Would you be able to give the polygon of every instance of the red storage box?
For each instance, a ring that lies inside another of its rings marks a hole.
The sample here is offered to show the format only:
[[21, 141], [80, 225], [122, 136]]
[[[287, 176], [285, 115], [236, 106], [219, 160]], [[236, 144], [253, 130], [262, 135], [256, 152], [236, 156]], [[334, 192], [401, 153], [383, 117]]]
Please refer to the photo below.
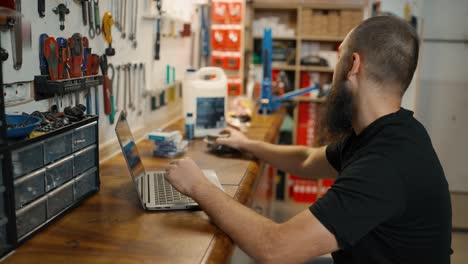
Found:
[[211, 33], [211, 40], [212, 48], [213, 50], [217, 50], [226, 48], [226, 40], [227, 36], [226, 35], [227, 31], [221, 28], [215, 27], [217, 28], [212, 28]]
[[296, 145], [312, 146], [315, 142], [316, 136], [316, 129], [318, 121], [317, 107], [317, 103], [307, 102], [300, 102], [298, 106], [298, 114], [296, 132]]
[[226, 48], [232, 49], [235, 50], [239, 50], [241, 46], [241, 31], [240, 27], [234, 27], [232, 28], [227, 30], [226, 37], [226, 43], [225, 41]]
[[233, 2], [229, 4], [228, 5], [228, 10], [229, 22], [232, 23], [240, 23], [242, 20], [242, 5], [241, 1], [237, 2]]
[[223, 64], [223, 68], [232, 70], [236, 70], [240, 69], [240, 63], [241, 57], [239, 52], [227, 52], [225, 55]]
[[228, 3], [219, 1], [213, 1], [211, 7], [211, 17], [212, 21], [222, 23], [229, 19]]
[[293, 200], [293, 201], [301, 203], [312, 203], [316, 201], [318, 197], [318, 192], [319, 186], [317, 181], [315, 180], [304, 179], [300, 179], [294, 176], [291, 176], [295, 178], [293, 181], [292, 187], [290, 190], [290, 196]]
[[223, 55], [221, 54], [215, 54], [215, 51], [212, 52], [211, 61], [211, 66], [219, 67], [223, 67], [224, 65], [224, 60], [225, 60]]
[[231, 96], [239, 96], [243, 94], [241, 79], [238, 77], [229, 77], [228, 80], [228, 95]]

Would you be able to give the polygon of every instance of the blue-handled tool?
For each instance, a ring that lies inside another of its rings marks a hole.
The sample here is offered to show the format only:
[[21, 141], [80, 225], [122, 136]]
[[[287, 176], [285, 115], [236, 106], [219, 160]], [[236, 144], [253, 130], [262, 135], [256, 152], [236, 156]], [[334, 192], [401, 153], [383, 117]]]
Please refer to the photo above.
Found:
[[82, 68], [83, 76], [88, 75], [90, 74], [88, 73], [87, 72], [87, 58], [89, 53], [90, 55], [89, 42], [89, 41], [87, 37], [83, 37], [82, 39], [83, 47], [83, 61]]
[[206, 60], [209, 56], [209, 30], [208, 25], [206, 21], [205, 7], [201, 7], [201, 24], [202, 44], [202, 50], [201, 54]]
[[89, 116], [90, 115], [92, 114], [91, 109], [91, 94], [90, 94], [91, 92], [89, 88], [86, 95], [86, 112]]
[[46, 40], [49, 36], [46, 34], [41, 34], [39, 38], [39, 51], [40, 69], [41, 75], [48, 75], [48, 67], [46, 59], [44, 55], [44, 46], [45, 38]]
[[303, 94], [311, 91], [321, 89], [318, 85], [294, 91], [284, 94], [281, 96], [274, 96], [272, 92], [272, 55], [273, 51], [272, 38], [272, 33], [271, 28], [264, 28], [264, 34], [262, 44], [263, 77], [261, 88], [261, 96], [260, 100], [259, 113], [264, 114], [270, 114], [275, 111], [279, 109], [281, 102], [289, 99]]

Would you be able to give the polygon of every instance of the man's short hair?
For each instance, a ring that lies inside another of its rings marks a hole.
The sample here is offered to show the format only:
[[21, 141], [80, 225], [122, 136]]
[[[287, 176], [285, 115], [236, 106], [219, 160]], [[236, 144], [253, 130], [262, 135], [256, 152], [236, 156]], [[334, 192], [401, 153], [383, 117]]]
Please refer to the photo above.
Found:
[[363, 60], [364, 70], [368, 78], [380, 84], [387, 83], [391, 83], [401, 86], [401, 94], [404, 94], [410, 83], [418, 63], [419, 45], [419, 39], [417, 34], [413, 27], [403, 20], [394, 16], [376, 16], [368, 19], [364, 21], [353, 30], [349, 37], [349, 52], [356, 52], [362, 56]]

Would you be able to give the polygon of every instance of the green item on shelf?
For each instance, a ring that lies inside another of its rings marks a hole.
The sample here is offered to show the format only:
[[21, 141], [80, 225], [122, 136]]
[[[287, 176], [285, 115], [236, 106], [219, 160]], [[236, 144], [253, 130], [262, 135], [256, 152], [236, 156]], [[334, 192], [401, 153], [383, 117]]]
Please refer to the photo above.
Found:
[[261, 56], [259, 54], [255, 53], [253, 55], [253, 64], [259, 64], [263, 63], [261, 61]]

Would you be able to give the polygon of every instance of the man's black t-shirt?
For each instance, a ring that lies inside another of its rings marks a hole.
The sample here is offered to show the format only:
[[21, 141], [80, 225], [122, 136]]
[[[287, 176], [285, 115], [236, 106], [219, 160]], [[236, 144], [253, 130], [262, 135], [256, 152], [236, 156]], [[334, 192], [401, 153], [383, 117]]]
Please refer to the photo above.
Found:
[[340, 250], [332, 254], [336, 264], [351, 263], [367, 264], [401, 263], [420, 264], [443, 264], [450, 263], [451, 245], [451, 205], [447, 182], [442, 168], [425, 128], [414, 117], [411, 111], [401, 109], [396, 112], [379, 118], [358, 135], [353, 134], [334, 144], [328, 146], [326, 152], [328, 161], [340, 173], [334, 184], [324, 197], [311, 206], [310, 210], [321, 223], [336, 237]]

